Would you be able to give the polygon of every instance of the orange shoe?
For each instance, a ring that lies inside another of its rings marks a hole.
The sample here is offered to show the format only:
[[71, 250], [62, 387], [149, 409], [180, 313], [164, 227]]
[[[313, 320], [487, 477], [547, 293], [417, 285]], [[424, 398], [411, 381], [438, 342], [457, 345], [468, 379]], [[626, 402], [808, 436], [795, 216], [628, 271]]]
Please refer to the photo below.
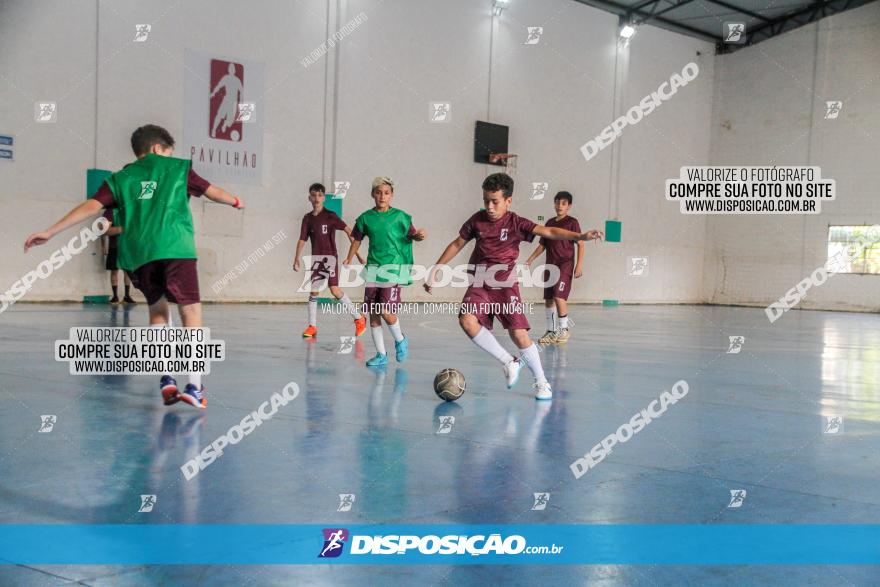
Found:
[[197, 388], [193, 383], [188, 383], [185, 388], [184, 393], [180, 395], [180, 399], [194, 407], [200, 409], [205, 409], [207, 406], [207, 400], [205, 394], [206, 389], [203, 384], [201, 388]]
[[309, 338], [313, 337], [317, 335], [317, 329], [314, 325], [309, 325], [306, 330], [303, 331], [302, 336], [305, 338]]
[[366, 318], [362, 316], [362, 317], [354, 321], [355, 325], [355, 331], [356, 329], [355, 336], [360, 337], [366, 330]]

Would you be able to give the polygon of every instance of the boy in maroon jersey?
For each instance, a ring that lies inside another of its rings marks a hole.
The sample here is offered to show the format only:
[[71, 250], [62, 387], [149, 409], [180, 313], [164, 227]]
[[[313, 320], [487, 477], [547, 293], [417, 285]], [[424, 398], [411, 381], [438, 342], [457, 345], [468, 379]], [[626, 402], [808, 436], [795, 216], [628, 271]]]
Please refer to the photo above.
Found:
[[[114, 304], [119, 303], [118, 292], [118, 274], [120, 270], [117, 260], [118, 250], [118, 236], [123, 229], [113, 224], [114, 218], [113, 210], [107, 209], [102, 216], [110, 223], [110, 227], [101, 239], [102, 254], [106, 257], [106, 269], [110, 274], [111, 287], [113, 295], [108, 303]], [[135, 300], [130, 296], [131, 281], [128, 273], [123, 271], [125, 291], [123, 299], [123, 302], [127, 304], [136, 304]]]
[[[528, 336], [529, 324], [524, 314], [515, 269], [520, 242], [533, 240], [535, 235], [552, 240], [587, 240], [599, 238], [597, 230], [579, 234], [565, 229], [540, 226], [509, 211], [514, 184], [513, 179], [505, 173], [496, 173], [487, 177], [482, 184], [484, 209], [471, 216], [460, 229], [458, 237], [448, 245], [435, 265], [443, 265], [455, 257], [470, 239], [477, 239], [469, 263], [475, 265], [474, 280], [463, 297], [459, 324], [474, 343], [501, 362], [510, 389], [517, 381], [524, 361], [535, 377], [535, 399], [552, 400], [552, 389], [544, 374], [537, 347]], [[521, 360], [508, 353], [490, 332], [496, 316], [521, 352]], [[430, 294], [438, 268], [434, 266], [424, 287]]]
[[[573, 278], [580, 278], [583, 273], [583, 261], [585, 250], [585, 242], [578, 242], [577, 258], [575, 262], [574, 244], [567, 241], [550, 241], [542, 237], [538, 246], [526, 262], [527, 266], [531, 266], [532, 262], [546, 250], [546, 264], [559, 268], [559, 280], [545, 288], [544, 295], [547, 324], [547, 331], [539, 340], [540, 344], [565, 343], [570, 337], [567, 310], [567, 301], [572, 285]], [[545, 226], [561, 228], [579, 233], [581, 229], [577, 219], [568, 215], [574, 197], [567, 191], [559, 191], [554, 198], [556, 217], [546, 222]], [[558, 327], [556, 321], [557, 314], [559, 319]], [[601, 239], [602, 233], [598, 232]]]
[[[325, 280], [329, 286], [331, 294], [342, 303], [345, 310], [353, 316], [355, 324], [355, 336], [360, 337], [366, 329], [366, 318], [359, 312], [350, 299], [338, 286], [338, 264], [335, 234], [337, 230], [343, 230], [352, 241], [352, 231], [337, 214], [324, 208], [325, 188], [321, 183], [314, 183], [309, 188], [309, 200], [314, 209], [302, 218], [300, 238], [297, 243], [293, 267], [296, 272], [301, 268], [300, 256], [307, 239], [311, 241], [311, 256], [327, 256], [331, 265], [318, 263], [307, 269], [312, 286], [308, 303], [309, 323], [302, 336], [313, 337], [317, 335], [317, 303], [319, 290], [323, 288]], [[358, 254], [358, 259], [364, 264], [363, 258]]]

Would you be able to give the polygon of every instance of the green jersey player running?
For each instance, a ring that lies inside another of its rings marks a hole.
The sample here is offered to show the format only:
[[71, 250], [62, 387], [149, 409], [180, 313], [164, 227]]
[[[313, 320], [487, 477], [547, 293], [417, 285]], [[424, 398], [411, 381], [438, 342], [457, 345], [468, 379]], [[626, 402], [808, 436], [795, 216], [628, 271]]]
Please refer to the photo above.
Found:
[[370, 321], [371, 335], [377, 350], [376, 356], [366, 362], [367, 366], [380, 368], [388, 363], [381, 324], [384, 319], [395, 341], [396, 360], [401, 363], [408, 355], [408, 339], [403, 335], [397, 315], [401, 298], [401, 287], [411, 284], [410, 268], [413, 262], [412, 242], [426, 239], [425, 229], [414, 229], [410, 215], [399, 209], [390, 207], [394, 193], [394, 183], [390, 177], [376, 177], [372, 184], [372, 196], [376, 206], [357, 217], [351, 236], [353, 240], [344, 264], [350, 265], [365, 237], [369, 239], [369, 246], [365, 277], [366, 285], [364, 302]]

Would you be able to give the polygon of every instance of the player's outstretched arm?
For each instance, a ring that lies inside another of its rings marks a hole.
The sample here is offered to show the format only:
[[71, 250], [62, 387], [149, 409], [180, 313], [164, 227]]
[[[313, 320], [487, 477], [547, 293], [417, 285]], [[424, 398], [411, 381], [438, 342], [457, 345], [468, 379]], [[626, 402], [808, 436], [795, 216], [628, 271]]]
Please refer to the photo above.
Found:
[[580, 234], [575, 232], [559, 228], [542, 226], [539, 225], [534, 228], [532, 232], [537, 236], [553, 240], [580, 240]]
[[233, 207], [239, 209], [243, 209], [245, 204], [237, 197], [231, 194], [225, 190], [215, 185], [210, 185], [207, 189], [204, 194], [211, 201], [232, 206]]
[[103, 209], [103, 205], [98, 201], [94, 199], [89, 199], [74, 208], [60, 220], [45, 231], [34, 233], [28, 236], [24, 244], [24, 251], [27, 252], [32, 246], [41, 245], [45, 243], [55, 235], [99, 213]]
[[552, 240], [569, 240], [573, 241], [602, 239], [603, 233], [597, 230], [591, 230], [584, 233], [579, 233], [555, 227], [537, 226], [532, 230], [533, 234]]
[[433, 285], [435, 274], [438, 265], [444, 265], [453, 259], [461, 250], [465, 246], [467, 242], [466, 240], [459, 236], [448, 245], [432, 268], [424, 285], [424, 290], [431, 294]]
[[539, 243], [535, 250], [529, 257], [526, 261], [526, 264], [529, 268], [534, 261], [534, 260], [538, 258], [545, 250], [545, 246]]
[[420, 242], [426, 239], [427, 234], [425, 229], [417, 229], [414, 233], [410, 235], [412, 241]]

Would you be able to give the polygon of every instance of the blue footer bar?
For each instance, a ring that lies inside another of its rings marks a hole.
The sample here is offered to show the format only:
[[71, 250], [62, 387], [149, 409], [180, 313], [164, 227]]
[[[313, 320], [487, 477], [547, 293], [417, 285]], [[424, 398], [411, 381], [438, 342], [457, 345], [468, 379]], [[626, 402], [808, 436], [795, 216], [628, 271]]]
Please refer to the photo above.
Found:
[[718, 565], [741, 564], [880, 564], [880, 525], [411, 525], [0, 525], [0, 564], [105, 564], [109, 565], [152, 564], [497, 564], [671, 564]]

